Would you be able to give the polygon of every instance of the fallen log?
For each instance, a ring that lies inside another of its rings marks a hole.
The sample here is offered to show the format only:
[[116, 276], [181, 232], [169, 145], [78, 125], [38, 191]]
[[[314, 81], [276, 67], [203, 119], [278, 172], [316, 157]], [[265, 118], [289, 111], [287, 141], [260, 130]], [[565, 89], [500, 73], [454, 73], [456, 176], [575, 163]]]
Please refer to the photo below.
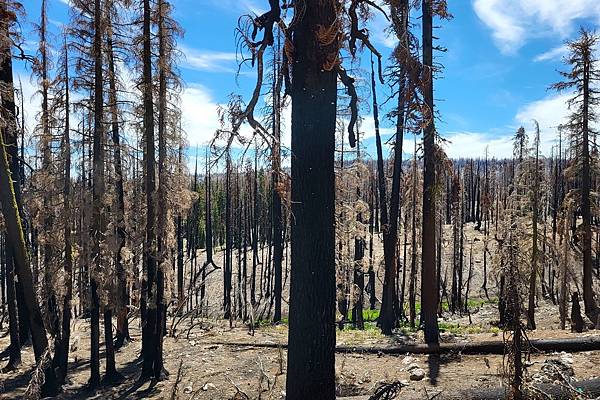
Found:
[[[371, 346], [337, 346], [336, 351], [340, 353], [362, 353], [403, 354], [407, 353], [416, 354], [441, 354], [450, 353], [473, 354], [504, 354], [505, 346], [504, 341], [498, 340], [496, 341], [466, 342], [458, 343], [441, 343], [437, 345], [416, 344], [412, 345], [384, 346], [377, 347]], [[600, 336], [585, 337], [554, 339], [534, 339], [530, 340], [531, 349], [532, 353], [539, 352], [561, 351], [570, 352], [578, 352], [600, 350]]]
[[[450, 353], [473, 354], [504, 354], [504, 342], [500, 340], [492, 341], [447, 343], [442, 343], [438, 345], [414, 344], [407, 344], [391, 346], [360, 346], [338, 345], [335, 352], [342, 353], [390, 354], [441, 354]], [[570, 352], [600, 351], [600, 335], [584, 337], [551, 339], [530, 339], [531, 353], [542, 352], [557, 352], [561, 351]], [[218, 345], [242, 347], [271, 348], [287, 348], [287, 344], [270, 342], [255, 343], [249, 342], [205, 342], [201, 345]]]

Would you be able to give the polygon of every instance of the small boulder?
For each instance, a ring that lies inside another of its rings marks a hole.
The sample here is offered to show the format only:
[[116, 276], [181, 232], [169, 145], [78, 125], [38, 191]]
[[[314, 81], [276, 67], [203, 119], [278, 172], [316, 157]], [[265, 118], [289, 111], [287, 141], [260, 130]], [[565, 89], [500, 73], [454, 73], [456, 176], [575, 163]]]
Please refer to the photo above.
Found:
[[425, 378], [425, 372], [423, 369], [419, 368], [414, 368], [416, 369], [411, 370], [410, 376], [410, 380], [415, 381], [419, 381]]

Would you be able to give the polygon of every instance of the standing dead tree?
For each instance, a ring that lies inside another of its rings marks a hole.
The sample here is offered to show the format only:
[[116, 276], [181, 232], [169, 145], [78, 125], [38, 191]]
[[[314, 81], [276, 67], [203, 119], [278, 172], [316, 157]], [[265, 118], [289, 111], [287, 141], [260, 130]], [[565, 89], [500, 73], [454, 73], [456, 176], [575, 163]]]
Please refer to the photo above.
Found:
[[577, 230], [577, 235], [580, 239], [583, 262], [583, 297], [586, 315], [595, 324], [599, 323], [600, 311], [593, 291], [592, 258], [592, 201], [590, 197], [592, 189], [592, 165], [596, 162], [595, 158], [597, 153], [590, 150], [597, 134], [593, 127], [598, 118], [594, 108], [600, 104], [600, 92], [594, 86], [600, 79], [600, 72], [595, 51], [597, 44], [600, 40], [599, 36], [582, 28], [578, 39], [567, 43], [569, 52], [564, 62], [571, 69], [560, 73], [564, 80], [554, 84], [550, 87], [558, 91], [573, 90], [575, 95], [569, 100], [569, 106], [572, 113], [564, 127], [569, 131], [571, 140], [571, 149], [574, 154], [571, 167], [564, 172], [569, 178], [578, 180], [578, 187], [572, 190], [577, 196], [581, 211], [582, 219], [581, 225]]
[[[2, 121], [0, 136], [0, 202], [2, 206], [2, 212], [6, 226], [8, 242], [11, 247], [16, 274], [23, 288], [25, 306], [30, 325], [33, 347], [36, 361], [44, 372], [44, 380], [41, 389], [42, 395], [51, 396], [57, 393], [56, 377], [51, 363], [47, 362], [46, 357], [49, 347], [41, 311], [36, 299], [28, 252], [21, 218], [20, 199], [17, 195], [17, 186], [19, 170], [18, 168], [16, 138], [17, 133], [16, 110], [14, 99], [11, 42], [10, 30], [17, 22], [18, 5], [4, 2], [0, 5], [0, 82], [2, 86], [2, 107], [1, 111]], [[7, 149], [12, 149], [8, 155]]]

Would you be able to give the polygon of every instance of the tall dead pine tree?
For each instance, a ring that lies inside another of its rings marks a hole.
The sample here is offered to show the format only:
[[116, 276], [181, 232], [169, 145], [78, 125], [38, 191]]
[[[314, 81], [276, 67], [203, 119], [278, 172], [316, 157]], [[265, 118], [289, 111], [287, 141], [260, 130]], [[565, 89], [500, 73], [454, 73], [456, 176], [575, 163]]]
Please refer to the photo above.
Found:
[[581, 231], [581, 247], [583, 255], [583, 296], [586, 314], [595, 325], [599, 322], [600, 310], [596, 301], [593, 289], [592, 260], [592, 209], [591, 196], [593, 154], [590, 150], [591, 144], [595, 139], [597, 132], [592, 128], [597, 119], [595, 109], [600, 103], [600, 92], [595, 86], [600, 80], [600, 72], [595, 52], [596, 46], [600, 40], [599, 36], [582, 28], [578, 39], [567, 43], [569, 53], [564, 62], [572, 69], [560, 73], [565, 80], [550, 86], [557, 91], [571, 90], [575, 91], [575, 95], [569, 101], [569, 107], [572, 112], [565, 127], [570, 131], [571, 139], [571, 146], [574, 153], [572, 170], [577, 175], [570, 178], [577, 179], [579, 187], [578, 195], [582, 218]]
[[66, 40], [62, 52], [63, 59], [62, 66], [59, 70], [59, 79], [56, 86], [56, 94], [53, 108], [58, 117], [62, 117], [64, 124], [61, 145], [63, 164], [63, 187], [64, 219], [63, 223], [64, 235], [64, 279], [65, 293], [63, 294], [61, 330], [57, 333], [53, 363], [57, 371], [57, 378], [59, 383], [64, 383], [67, 374], [70, 334], [71, 334], [71, 307], [73, 282], [72, 281], [73, 255], [72, 222], [70, 215], [72, 202], [71, 195], [71, 155], [70, 122], [69, 67], [68, 50]]
[[425, 331], [425, 341], [430, 344], [439, 342], [439, 334], [437, 318], [437, 310], [438, 298], [436, 268], [435, 189], [435, 138], [433, 84], [433, 19], [432, 0], [423, 0], [422, 5], [423, 49], [423, 68], [424, 99], [427, 110], [426, 115], [426, 124], [423, 133], [424, 167], [423, 194], [422, 243], [422, 277], [421, 281], [422, 315]]
[[155, 204], [156, 190], [156, 183], [155, 136], [152, 61], [152, 33], [151, 29], [152, 21], [152, 13], [150, 0], [143, 0], [142, 33], [142, 65], [143, 127], [145, 148], [144, 155], [145, 170], [144, 187], [146, 199], [146, 222], [144, 248], [144, 262], [146, 270], [145, 294], [146, 311], [142, 316], [144, 320], [142, 332], [142, 354], [143, 358], [142, 371], [142, 379], [157, 378], [156, 373], [157, 351], [158, 341], [163, 339], [157, 337], [159, 330], [158, 324], [157, 295], [157, 277], [158, 271], [157, 254], [156, 219], [156, 208]]
[[[26, 245], [16, 187], [20, 181], [18, 177], [18, 169], [16, 139], [17, 132], [16, 111], [14, 100], [14, 94], [10, 30], [16, 22], [16, 10], [11, 8], [13, 2], [1, 1], [0, 6], [0, 80], [3, 89], [1, 93], [2, 101], [1, 113], [3, 122], [0, 134], [0, 202], [7, 233], [8, 243], [12, 250], [15, 272], [23, 289], [25, 306], [30, 325], [33, 348], [36, 361], [44, 369], [45, 379], [42, 389], [42, 395], [47, 396], [55, 395], [57, 391], [56, 378], [48, 352], [48, 342], [40, 308], [36, 300], [28, 250]], [[5, 138], [14, 138], [14, 146], [9, 147], [5, 146]], [[7, 148], [10, 149], [10, 165], [9, 160]], [[11, 169], [11, 164], [17, 167]]]
[[117, 75], [115, 59], [114, 26], [112, 20], [117, 17], [118, 12], [115, 8], [115, 0], [107, 0], [106, 50], [108, 67], [109, 92], [108, 96], [109, 100], [110, 126], [112, 143], [114, 147], [113, 156], [115, 178], [116, 209], [115, 214], [116, 219], [115, 228], [116, 234], [115, 267], [117, 278], [117, 300], [115, 306], [117, 321], [117, 325], [115, 341], [115, 348], [119, 348], [130, 339], [127, 316], [127, 295], [126, 282], [127, 278], [122, 253], [125, 246], [126, 236], [125, 218], [124, 183], [121, 149], [121, 141], [120, 137], [121, 125], [119, 114]]

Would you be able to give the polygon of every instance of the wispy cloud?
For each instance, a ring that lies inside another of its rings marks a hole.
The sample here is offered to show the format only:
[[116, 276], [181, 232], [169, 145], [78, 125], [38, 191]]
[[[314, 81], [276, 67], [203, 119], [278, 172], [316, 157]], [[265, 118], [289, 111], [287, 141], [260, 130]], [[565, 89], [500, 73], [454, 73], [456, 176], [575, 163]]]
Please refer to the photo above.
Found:
[[457, 159], [463, 157], [484, 157], [487, 149], [489, 157], [506, 158], [512, 156], [512, 144], [510, 134], [498, 136], [488, 133], [470, 132], [466, 132], [450, 132], [445, 136], [446, 142], [443, 146], [446, 153], [450, 158]]
[[467, 157], [475, 155], [484, 155], [487, 147], [489, 157], [508, 158], [512, 157], [513, 145], [512, 140], [514, 133], [519, 126], [524, 126], [527, 132], [532, 136], [534, 131], [534, 120], [538, 121], [540, 128], [540, 146], [542, 154], [549, 156], [557, 139], [557, 127], [566, 121], [569, 111], [567, 103], [572, 94], [554, 94], [526, 104], [519, 108], [512, 122], [503, 128], [503, 132], [477, 132], [463, 131], [447, 132], [445, 138], [449, 141], [444, 146], [447, 153], [451, 158]]
[[533, 132], [533, 120], [538, 121], [540, 128], [540, 145], [543, 152], [548, 155], [557, 138], [557, 127], [561, 124], [565, 123], [570, 112], [567, 102], [573, 95], [570, 93], [556, 94], [550, 95], [542, 99], [527, 104], [520, 108], [515, 118], [517, 122], [525, 127], [529, 132]]
[[535, 62], [550, 61], [561, 59], [563, 57], [568, 53], [568, 48], [565, 44], [560, 46], [556, 47], [549, 50], [536, 56], [534, 59]]
[[474, 7], [476, 13], [483, 23], [487, 25], [492, 31], [492, 35], [496, 44], [502, 52], [507, 54], [514, 52], [523, 45], [526, 32], [525, 28], [521, 26], [510, 10], [511, 6], [507, 4], [515, 1], [495, 0], [475, 0]]
[[207, 88], [198, 84], [189, 84], [183, 91], [181, 98], [183, 125], [184, 130], [187, 132], [187, 137], [190, 145], [205, 145], [214, 137], [215, 133], [219, 126], [217, 110], [218, 110], [218, 105]]
[[184, 45], [180, 45], [179, 48], [184, 57], [181, 64], [183, 68], [211, 72], [234, 72], [235, 68], [236, 54], [233, 52], [226, 52], [206, 50], [201, 50], [190, 48]]
[[213, 6], [237, 13], [242, 12], [250, 12], [259, 15], [263, 14], [266, 10], [262, 4], [253, 0], [204, 0]]
[[596, 0], [570, 0], [566, 2], [562, 0], [474, 0], [473, 7], [480, 20], [491, 30], [494, 41], [503, 54], [514, 54], [532, 37], [548, 36], [564, 38], [568, 37], [573, 31], [577, 21], [583, 19], [600, 19], [600, 2]]

